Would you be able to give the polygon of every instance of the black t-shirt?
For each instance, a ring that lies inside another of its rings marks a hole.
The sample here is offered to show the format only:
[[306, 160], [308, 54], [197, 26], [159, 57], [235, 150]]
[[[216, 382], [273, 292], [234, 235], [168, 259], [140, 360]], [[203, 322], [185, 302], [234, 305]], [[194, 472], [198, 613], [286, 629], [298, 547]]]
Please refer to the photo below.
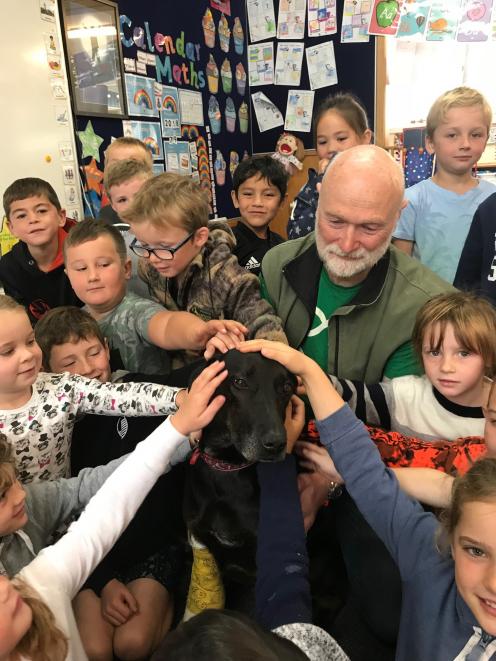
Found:
[[260, 272], [261, 264], [263, 258], [268, 250], [284, 241], [283, 237], [273, 231], [267, 230], [267, 237], [261, 240], [248, 226], [241, 222], [239, 222], [232, 230], [236, 239], [236, 246], [232, 252], [238, 259], [239, 264], [252, 273], [258, 276]]

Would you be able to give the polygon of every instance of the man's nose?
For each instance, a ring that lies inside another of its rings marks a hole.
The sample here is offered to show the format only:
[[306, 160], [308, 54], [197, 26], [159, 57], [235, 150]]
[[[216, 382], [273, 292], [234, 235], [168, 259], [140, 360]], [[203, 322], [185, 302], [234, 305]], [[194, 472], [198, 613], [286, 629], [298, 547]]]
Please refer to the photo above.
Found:
[[357, 245], [355, 228], [351, 225], [348, 225], [343, 231], [338, 244], [342, 251], [348, 253], [352, 252], [358, 247]]

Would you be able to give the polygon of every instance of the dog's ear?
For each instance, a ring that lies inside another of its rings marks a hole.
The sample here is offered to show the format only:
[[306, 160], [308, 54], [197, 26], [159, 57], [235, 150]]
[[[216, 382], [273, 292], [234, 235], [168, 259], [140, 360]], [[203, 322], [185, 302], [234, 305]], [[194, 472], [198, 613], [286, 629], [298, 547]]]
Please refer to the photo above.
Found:
[[189, 391], [193, 382], [205, 368], [217, 360], [223, 360], [225, 355], [217, 352], [208, 360], [202, 359], [195, 362], [192, 370], [189, 376], [188, 383], [188, 391]]

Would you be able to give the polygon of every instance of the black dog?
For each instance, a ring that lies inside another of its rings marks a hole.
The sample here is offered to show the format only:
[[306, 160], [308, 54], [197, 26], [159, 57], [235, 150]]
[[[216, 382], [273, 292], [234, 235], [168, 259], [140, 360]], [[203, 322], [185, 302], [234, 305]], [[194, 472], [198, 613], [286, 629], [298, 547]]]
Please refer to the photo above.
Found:
[[256, 461], [278, 461], [284, 458], [286, 446], [286, 434], [284, 422], [286, 408], [296, 389], [296, 378], [277, 362], [265, 358], [259, 353], [242, 353], [232, 349], [226, 354], [216, 357], [225, 361], [228, 375], [215, 394], [224, 394], [227, 400], [211, 424], [204, 429], [198, 450], [194, 454], [187, 471], [184, 511], [187, 526], [196, 539], [206, 546], [215, 557], [223, 578], [227, 606], [247, 610], [239, 603], [246, 601], [241, 595], [249, 587], [253, 587], [255, 575], [256, 536], [258, 521], [259, 490], [255, 465]]

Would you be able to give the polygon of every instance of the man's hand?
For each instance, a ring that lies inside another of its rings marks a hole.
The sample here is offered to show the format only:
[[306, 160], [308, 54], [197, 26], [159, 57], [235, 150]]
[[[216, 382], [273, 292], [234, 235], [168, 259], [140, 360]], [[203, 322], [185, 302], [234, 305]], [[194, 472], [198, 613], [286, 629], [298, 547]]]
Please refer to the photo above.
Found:
[[124, 584], [114, 578], [106, 584], [101, 593], [101, 610], [103, 618], [112, 625], [116, 627], [125, 623], [135, 614], [139, 611], [138, 603], [133, 595]]
[[344, 480], [338, 472], [326, 448], [306, 441], [301, 441], [296, 444], [296, 452], [301, 458], [299, 465], [312, 472], [319, 472], [326, 478], [328, 485], [331, 481], [337, 484], [343, 484]]
[[326, 501], [329, 487], [329, 481], [322, 474], [318, 473], [301, 473], [297, 476], [301, 507], [303, 515], [305, 531], [308, 532], [314, 522], [318, 511]]
[[305, 423], [305, 407], [303, 401], [295, 395], [293, 395], [290, 400], [287, 407], [284, 426], [285, 425], [287, 437], [287, 444], [286, 451], [289, 455], [292, 453], [294, 446], [302, 431]]
[[202, 331], [198, 338], [198, 345], [205, 348], [204, 356], [207, 361], [213, 356], [216, 351], [225, 353], [229, 350], [237, 347], [244, 340], [245, 336], [248, 332], [247, 328], [239, 322], [232, 320], [212, 320], [205, 323]]

